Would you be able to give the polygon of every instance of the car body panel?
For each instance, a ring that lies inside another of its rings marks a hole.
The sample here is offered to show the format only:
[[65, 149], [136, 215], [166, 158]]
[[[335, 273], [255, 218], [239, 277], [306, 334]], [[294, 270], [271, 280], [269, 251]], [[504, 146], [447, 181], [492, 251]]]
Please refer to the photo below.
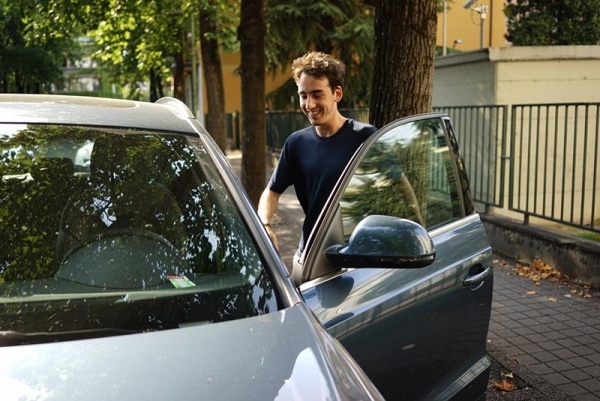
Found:
[[[193, 150], [170, 159], [163, 172], [193, 155], [211, 171], [208, 182], [218, 176], [221, 198], [227, 198], [228, 208], [217, 210], [220, 205], [214, 198], [206, 214], [219, 213], [229, 226], [204, 231], [214, 245], [214, 237], [235, 227], [246, 236], [225, 236], [228, 246], [221, 263], [234, 263], [240, 274], [250, 265], [261, 265], [260, 275], [238, 277], [240, 292], [231, 292], [227, 278], [219, 278], [203, 292], [190, 289], [163, 291], [182, 266], [168, 266], [173, 255], [151, 237], [120, 239], [120, 248], [105, 237], [94, 239], [90, 247], [117, 260], [120, 252], [138, 248], [153, 261], [145, 272], [128, 268], [137, 262], [134, 254], [126, 261], [127, 280], [116, 279], [117, 264], [100, 277], [86, 257], [76, 258], [57, 275], [19, 283], [2, 283], [5, 266], [0, 266], [0, 280], [8, 307], [0, 312], [2, 319], [17, 315], [19, 304], [26, 305], [15, 323], [2, 326], [2, 330], [19, 330], [28, 313], [37, 313], [34, 303], [52, 294], [41, 314], [49, 326], [55, 323], [54, 309], [63, 319], [55, 327], [65, 329], [73, 319], [95, 321], [94, 311], [108, 316], [100, 328], [116, 331], [103, 334], [84, 330], [55, 335], [52, 328], [33, 335], [31, 343], [22, 333], [6, 332], [0, 338], [0, 384], [7, 399], [97, 400], [153, 399], [381, 399], [380, 391], [390, 399], [441, 400], [478, 398], [489, 364], [484, 348], [490, 311], [493, 276], [488, 266], [491, 254], [479, 216], [472, 211], [468, 185], [448, 119], [440, 114], [407, 118], [383, 129], [361, 148], [346, 170], [309, 239], [302, 266], [294, 269], [294, 283], [259, 219], [241, 183], [215, 142], [181, 102], [165, 98], [155, 104], [123, 100], [44, 95], [0, 95], [0, 136], [12, 133], [15, 126], [58, 124], [77, 131], [77, 127], [94, 127], [99, 132], [121, 138], [168, 135], [183, 137]], [[448, 123], [444, 131], [449, 148], [443, 149], [448, 168], [457, 176], [459, 191], [452, 203], [452, 221], [422, 230], [435, 247], [436, 261], [431, 265], [414, 269], [358, 268], [332, 268], [325, 251], [348, 240], [348, 228], [357, 225], [344, 216], [346, 204], [339, 201], [366, 151], [387, 131], [430, 118]], [[2, 185], [36, 185], [35, 174], [12, 175], [3, 170]], [[92, 158], [93, 149], [86, 144], [69, 155], [80, 168]], [[164, 315], [170, 324], [146, 325], [139, 322]], [[154, 192], [138, 192], [140, 205], [151, 204]], [[120, 319], [129, 321], [124, 329], [143, 332], [118, 336]], [[180, 178], [166, 190], [177, 192], [187, 180]], [[220, 302], [200, 302], [196, 297], [222, 296]], [[234, 304], [242, 298], [253, 306], [249, 311]], [[204, 318], [202, 308], [213, 312], [212, 318]], [[43, 200], [44, 191], [29, 191]], [[56, 235], [53, 229], [44, 229], [44, 235]], [[10, 158], [10, 146], [1, 156]], [[86, 286], [99, 286], [89, 294]], [[87, 179], [87, 170], [76, 177]], [[87, 251], [87, 243], [76, 251]], [[52, 186], [43, 187], [51, 195]], [[92, 309], [100, 302], [103, 309]]]
[[[403, 395], [394, 399], [418, 400], [446, 400], [465, 385], [460, 381], [472, 368], [477, 375], [490, 366], [486, 354], [486, 336], [490, 312], [493, 281], [490, 276], [476, 292], [462, 284], [473, 264], [484, 264], [491, 256], [481, 221], [471, 218], [457, 230], [432, 235], [438, 257], [432, 265], [419, 269], [354, 269], [313, 286], [308, 282], [302, 287], [304, 300], [332, 335], [340, 340], [380, 389], [386, 387], [386, 398], [392, 393]], [[463, 236], [459, 247], [452, 237], [456, 235]], [[412, 380], [398, 380], [409, 376]], [[464, 258], [468, 253], [473, 258]], [[416, 381], [421, 386], [412, 386]], [[434, 365], [439, 370], [431, 370]]]
[[[349, 269], [310, 279], [300, 286], [305, 301], [332, 335], [340, 340], [387, 398], [402, 400], [448, 400], [467, 388], [464, 381], [469, 379], [477, 383], [476, 395], [484, 392], [490, 365], [486, 351], [486, 341], [491, 308], [493, 277], [490, 265], [492, 254], [483, 225], [478, 215], [470, 210], [469, 199], [462, 197], [468, 190], [468, 180], [453, 180], [462, 184], [453, 193], [455, 211], [454, 218], [428, 231], [435, 245], [435, 261], [429, 266], [413, 269], [363, 268]], [[389, 132], [403, 129], [402, 124], [411, 124], [417, 128], [432, 121], [447, 139], [445, 144], [455, 142], [442, 115], [432, 114], [413, 117], [391, 124], [374, 135], [357, 154], [344, 173], [339, 186], [330, 199], [307, 244], [301, 268], [304, 278], [332, 270], [323, 256], [324, 251], [347, 238], [340, 208], [337, 204], [349, 187], [354, 192], [357, 171], [367, 171], [365, 155], [382, 141], [391, 149]], [[460, 176], [461, 163], [460, 156], [436, 140], [432, 153], [450, 155], [454, 160], [451, 169], [447, 159], [446, 167], [451, 177]], [[416, 140], [403, 132], [396, 140], [409, 143]], [[380, 192], [388, 179], [382, 180], [375, 175], [369, 178], [383, 183], [373, 188]], [[365, 192], [361, 197], [371, 196]], [[358, 179], [364, 179], [360, 172]]]
[[[244, 282], [252, 287], [246, 295], [232, 292], [222, 298], [221, 308], [215, 303], [201, 301], [224, 293], [229, 283], [227, 277], [205, 276], [206, 289], [180, 288], [173, 283], [186, 282], [176, 275], [178, 267], [168, 265], [173, 245], [153, 241], [155, 235], [119, 236], [119, 243], [104, 235], [65, 254], [57, 247], [60, 263], [57, 275], [41, 274], [27, 265], [34, 278], [13, 275], [4, 283], [6, 268], [22, 268], [4, 245], [0, 267], [0, 381], [2, 400], [43, 399], [61, 400], [268, 399], [382, 399], [380, 394], [349, 354], [323, 327], [303, 303], [271, 241], [266, 234], [240, 182], [221, 151], [184, 105], [173, 99], [163, 99], [157, 104], [121, 100], [43, 95], [0, 95], [0, 135], [2, 139], [2, 213], [14, 206], [21, 214], [37, 202], [38, 212], [52, 214], [52, 220], [36, 221], [26, 216], [16, 226], [35, 234], [24, 239], [53, 238], [60, 234], [66, 206], [83, 191], [57, 194], [73, 181], [88, 181], [92, 171], [86, 160], [95, 158], [87, 140], [118, 138], [123, 143], [135, 138], [138, 145], [152, 140], [154, 148], [161, 143], [182, 143], [186, 153], [165, 166], [177, 172], [193, 154], [207, 177], [222, 177], [221, 201], [231, 202], [223, 214], [214, 204], [207, 216], [219, 213], [229, 226], [222, 229], [243, 228], [252, 239], [244, 245], [241, 237], [226, 237], [230, 252], [243, 251], [246, 258], [224, 258], [225, 263], [239, 263], [244, 277], [233, 288]], [[267, 273], [256, 277], [245, 276], [246, 264], [261, 263]], [[140, 210], [153, 203], [152, 192], [137, 191]], [[258, 306], [260, 314], [234, 307], [241, 297]], [[97, 260], [84, 255], [107, 255], [107, 268], [96, 274], [93, 270], [104, 265], [89, 262]], [[161, 198], [168, 199], [163, 175], [172, 174], [163, 169], [161, 176], [146, 183], [161, 182]], [[120, 282], [110, 270], [121, 268], [112, 261], [123, 261], [123, 272], [129, 277]], [[269, 280], [277, 296], [266, 295], [260, 283]], [[215, 229], [203, 231], [215, 247]], [[155, 157], [134, 148], [128, 155]], [[60, 143], [48, 147], [45, 138], [58, 138]], [[12, 168], [30, 170], [25, 174], [11, 174]], [[137, 271], [130, 267], [138, 263], [149, 270]], [[168, 191], [182, 191], [181, 181]], [[252, 256], [247, 251], [251, 242], [256, 249]], [[190, 312], [197, 318], [178, 320]], [[132, 252], [151, 250], [137, 258]], [[201, 313], [212, 313], [213, 318], [201, 318]], [[31, 140], [39, 133], [42, 141]], [[137, 185], [143, 182], [131, 174]], [[164, 133], [166, 140], [157, 142]], [[46, 251], [43, 264], [50, 256]], [[63, 141], [75, 137], [73, 143]]]
[[316, 399], [377, 399], [377, 393], [359, 368], [348, 356], [338, 342], [329, 336], [304, 305], [299, 304], [290, 308], [262, 316], [221, 323], [154, 332], [93, 339], [21, 346], [0, 347], [0, 383], [3, 401], [14, 401], [26, 399], [45, 400], [188, 400], [192, 399], [219, 400], [255, 399], [259, 400]]

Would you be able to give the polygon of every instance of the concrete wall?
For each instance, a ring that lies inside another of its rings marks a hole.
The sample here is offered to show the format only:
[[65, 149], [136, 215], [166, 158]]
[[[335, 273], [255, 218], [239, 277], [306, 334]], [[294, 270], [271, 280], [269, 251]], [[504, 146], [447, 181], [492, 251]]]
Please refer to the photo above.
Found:
[[[455, 106], [536, 104], [551, 103], [600, 103], [600, 46], [563, 46], [559, 47], [522, 47], [494, 48], [443, 57], [436, 59], [433, 101], [434, 107]], [[598, 155], [598, 143], [595, 135], [599, 118], [597, 108], [587, 120], [590, 134], [586, 136], [585, 116], [581, 113], [575, 119], [575, 112], [571, 108], [567, 113], [542, 110], [525, 110], [515, 117], [515, 151], [511, 155], [510, 140], [504, 150], [498, 146], [488, 153], [483, 152], [482, 141], [477, 145], [460, 143], [468, 166], [470, 158], [490, 158], [489, 154], [495, 154], [497, 158], [486, 163], [501, 163], [496, 155], [507, 155], [514, 164], [514, 191], [521, 195], [512, 197], [513, 206], [548, 213], [576, 210], [589, 220], [593, 210], [596, 218], [600, 217], [600, 202], [592, 203], [592, 199], [600, 199], [600, 187], [593, 193], [593, 184], [590, 180], [590, 166]], [[506, 169], [504, 209], [492, 208], [482, 216], [491, 245], [495, 253], [526, 263], [539, 259], [574, 278], [600, 285], [600, 243], [577, 238], [572, 230], [546, 220], [531, 218], [528, 225], [522, 224], [524, 214], [507, 210], [509, 200], [508, 159]], [[465, 138], [493, 136], [497, 133], [468, 125], [456, 127], [458, 139]], [[491, 172], [480, 169], [469, 171], [472, 188], [482, 183], [475, 178]], [[549, 123], [531, 127], [528, 123], [531, 117]], [[548, 153], [546, 169], [539, 160]], [[495, 138], [486, 138], [488, 144], [498, 143]], [[483, 125], [494, 127], [494, 121], [486, 121]], [[523, 182], [518, 183], [518, 177], [523, 177]], [[556, 204], [549, 201], [554, 197]]]
[[[436, 59], [433, 101], [435, 107], [450, 106], [498, 105], [600, 102], [600, 46], [560, 46], [556, 47], [524, 47], [492, 48]], [[593, 218], [600, 218], [600, 202], [593, 206], [591, 199], [600, 199], [600, 184], [595, 189], [585, 177], [598, 154], [597, 138], [593, 135], [598, 129], [593, 122], [599, 118], [597, 107], [586, 116], [583, 110], [527, 110], [518, 115], [514, 129], [515, 151], [510, 154], [510, 138], [507, 138], [507, 149], [501, 149], [496, 137], [486, 138], [491, 134], [480, 127], [457, 127], [457, 137], [480, 137], [498, 145], [493, 154], [510, 156], [515, 180], [514, 185], [515, 196], [509, 200], [509, 187], [505, 186], [505, 205], [512, 201], [515, 208], [562, 219], [562, 211], [577, 210], [575, 224], [590, 224]], [[475, 144], [464, 143], [462, 149], [469, 166], [469, 157], [482, 158], [482, 149]], [[504, 208], [494, 212], [513, 218], [522, 218], [522, 214], [512, 212]], [[496, 126], [496, 122], [489, 120], [482, 126]], [[480, 171], [472, 171], [472, 179], [484, 173]], [[541, 124], [529, 124], [530, 119], [539, 119]], [[546, 154], [548, 150], [555, 153]]]
[[600, 102], [600, 46], [547, 46], [545, 47], [521, 47], [491, 48], [437, 58], [435, 65], [433, 100], [433, 106], [512, 104], [534, 103]]
[[557, 231], [545, 229], [531, 225], [525, 225], [507, 218], [491, 215], [483, 215], [482, 219], [485, 226], [488, 239], [494, 252], [509, 259], [529, 264], [536, 260], [540, 260], [572, 278], [596, 286], [600, 286], [600, 243], [586, 240]]

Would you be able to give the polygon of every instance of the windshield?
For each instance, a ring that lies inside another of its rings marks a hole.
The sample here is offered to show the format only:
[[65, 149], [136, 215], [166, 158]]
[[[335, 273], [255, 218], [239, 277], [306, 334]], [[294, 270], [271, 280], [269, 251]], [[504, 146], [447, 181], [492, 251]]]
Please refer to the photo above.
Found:
[[254, 243], [240, 214], [200, 139], [178, 135], [152, 132], [49, 125], [0, 125], [0, 323], [0, 332], [49, 333], [110, 330], [137, 331], [169, 329], [187, 325], [211, 323], [263, 314], [278, 309], [275, 291]]

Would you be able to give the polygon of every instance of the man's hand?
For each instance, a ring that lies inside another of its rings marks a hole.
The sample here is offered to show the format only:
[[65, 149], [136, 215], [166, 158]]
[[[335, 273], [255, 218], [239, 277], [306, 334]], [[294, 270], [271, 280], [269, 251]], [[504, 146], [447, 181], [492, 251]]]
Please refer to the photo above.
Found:
[[280, 194], [266, 188], [261, 196], [257, 210], [259, 216], [269, 236], [273, 242], [277, 250], [279, 250], [279, 246], [277, 237], [269, 224], [277, 208], [280, 196]]
[[279, 246], [278, 239], [271, 226], [270, 225], [266, 225], [264, 226], [266, 230], [276, 249], [279, 251]]

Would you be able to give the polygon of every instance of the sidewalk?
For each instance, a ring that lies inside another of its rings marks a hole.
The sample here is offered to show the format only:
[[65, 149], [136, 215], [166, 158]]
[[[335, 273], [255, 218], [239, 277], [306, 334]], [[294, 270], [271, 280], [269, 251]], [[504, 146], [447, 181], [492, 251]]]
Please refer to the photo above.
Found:
[[[583, 401], [600, 400], [600, 299], [597, 292], [590, 294], [592, 298], [585, 298], [579, 294], [577, 286], [541, 280], [536, 287], [531, 279], [515, 275], [514, 266], [496, 261], [495, 265], [493, 306], [488, 338], [488, 348], [490, 355], [504, 365], [504, 373], [514, 372], [517, 376], [515, 393], [532, 393], [537, 390], [549, 400], [572, 400]], [[500, 376], [492, 379], [500, 382]], [[517, 398], [538, 400], [540, 398]], [[513, 399], [507, 397], [499, 399]]]
[[[517, 276], [513, 266], [499, 259], [494, 261], [494, 289], [492, 311], [488, 337], [488, 352], [493, 361], [493, 367], [487, 401], [501, 400], [520, 401], [600, 401], [600, 292], [591, 293], [592, 298], [585, 298], [577, 293], [571, 293], [578, 288], [564, 283], [554, 283], [548, 280], [540, 280], [537, 287], [530, 278]], [[303, 213], [291, 188], [281, 196], [278, 211], [272, 223], [279, 239], [281, 253], [287, 266], [291, 269], [291, 258], [297, 248]], [[501, 392], [495, 388], [494, 383], [501, 381], [500, 373], [513, 373], [514, 378], [508, 380], [517, 386], [512, 392]], [[240, 160], [233, 156], [230, 161], [239, 175]]]

